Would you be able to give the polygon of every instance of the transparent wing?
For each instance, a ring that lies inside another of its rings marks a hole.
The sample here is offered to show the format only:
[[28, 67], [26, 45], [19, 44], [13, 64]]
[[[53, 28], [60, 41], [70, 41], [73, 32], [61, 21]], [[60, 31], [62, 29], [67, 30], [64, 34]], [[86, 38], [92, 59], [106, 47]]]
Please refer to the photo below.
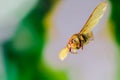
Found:
[[92, 41], [93, 40], [94, 40], [93, 34], [91, 30], [90, 32], [89, 32], [86, 34], [88, 39]]
[[105, 2], [103, 2], [99, 4], [94, 10], [88, 19], [86, 23], [83, 27], [81, 31], [80, 30], [80, 34], [85, 34], [91, 31], [99, 21], [100, 19], [103, 15], [106, 10], [107, 6], [107, 3]]

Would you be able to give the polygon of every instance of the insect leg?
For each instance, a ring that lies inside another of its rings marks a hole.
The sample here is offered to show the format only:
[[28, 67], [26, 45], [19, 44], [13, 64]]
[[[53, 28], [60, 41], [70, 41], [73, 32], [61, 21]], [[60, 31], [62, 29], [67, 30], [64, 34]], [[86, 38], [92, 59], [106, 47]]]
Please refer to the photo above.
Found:
[[83, 51], [83, 41], [81, 41], [81, 48]]

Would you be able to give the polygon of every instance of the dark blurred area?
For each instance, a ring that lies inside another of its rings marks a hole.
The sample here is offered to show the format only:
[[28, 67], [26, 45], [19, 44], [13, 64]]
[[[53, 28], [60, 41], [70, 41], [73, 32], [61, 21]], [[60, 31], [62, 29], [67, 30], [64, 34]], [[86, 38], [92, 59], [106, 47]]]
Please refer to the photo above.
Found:
[[[3, 50], [3, 59], [5, 68], [6, 76], [6, 80], [67, 80], [67, 78], [64, 72], [55, 70], [51, 68], [46, 64], [48, 63], [44, 63], [43, 54], [43, 49], [45, 45], [46, 41], [45, 37], [47, 36], [47, 32], [46, 31], [47, 29], [44, 24], [44, 20], [46, 16], [53, 7], [58, 1], [56, 0], [39, 0], [33, 9], [31, 9], [29, 13], [17, 24], [17, 28], [13, 36], [7, 40], [2, 44]], [[25, 4], [28, 5], [30, 4]], [[2, 80], [1, 78], [0, 80]]]
[[110, 20], [111, 28], [110, 29], [113, 34], [117, 47], [118, 52], [117, 55], [116, 62], [117, 60], [117, 66], [116, 69], [117, 67], [116, 74], [116, 79], [114, 80], [120, 80], [120, 20], [119, 22], [120, 16], [120, 6], [119, 2], [120, 4], [120, 0], [109, 0], [111, 5], [111, 13]]
[[120, 34], [119, 36], [120, 30], [120, 26], [119, 28], [120, 24], [119, 20], [120, 18], [120, 14], [119, 16], [120, 12], [120, 5], [119, 4], [120, 0], [115, 0], [117, 1], [113, 0], [110, 0], [111, 6], [111, 15], [110, 19], [113, 23], [115, 25], [111, 27], [114, 27], [112, 29], [116, 30], [114, 31], [115, 33], [114, 32], [116, 41], [118, 44], [119, 46], [120, 44]]

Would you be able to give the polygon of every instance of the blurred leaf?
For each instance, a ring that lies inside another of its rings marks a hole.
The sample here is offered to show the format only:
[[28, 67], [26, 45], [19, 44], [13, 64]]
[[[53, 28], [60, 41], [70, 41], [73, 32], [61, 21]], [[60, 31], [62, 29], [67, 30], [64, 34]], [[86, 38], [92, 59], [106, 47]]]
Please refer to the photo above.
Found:
[[111, 29], [113, 29], [114, 34], [113, 32], [114, 36], [114, 37], [116, 41], [118, 49], [117, 60], [116, 58], [117, 63], [116, 67], [117, 65], [116, 69], [117, 67], [117, 72], [116, 77], [117, 75], [116, 80], [120, 80], [120, 3], [119, 5], [120, 1], [120, 0], [110, 0], [111, 4], [111, 11], [112, 9], [111, 14], [110, 20], [112, 21], [110, 21], [113, 26], [111, 26]]
[[[45, 65], [42, 57], [43, 55], [43, 49], [45, 45], [46, 41], [45, 38], [47, 34], [46, 35], [47, 28], [46, 28], [44, 23], [43, 22], [46, 15], [52, 8], [52, 6], [58, 1], [56, 0], [39, 0], [38, 4], [36, 6], [22, 21], [18, 24], [18, 28], [15, 34], [12, 39], [4, 43], [4, 46], [3, 44], [5, 55], [4, 53], [6, 63], [7, 79], [10, 80], [67, 80], [67, 78], [65, 74], [65, 72], [57, 71], [49, 67], [49, 65]], [[39, 69], [38, 67], [39, 65]]]

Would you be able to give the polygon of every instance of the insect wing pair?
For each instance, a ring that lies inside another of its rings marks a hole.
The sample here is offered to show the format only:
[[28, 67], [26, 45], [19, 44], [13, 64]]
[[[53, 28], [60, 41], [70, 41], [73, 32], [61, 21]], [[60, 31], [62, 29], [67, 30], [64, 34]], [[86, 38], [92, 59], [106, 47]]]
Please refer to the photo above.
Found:
[[64, 60], [67, 56], [69, 52], [74, 53], [76, 53], [77, 50], [81, 48], [83, 49], [83, 46], [87, 44], [87, 42], [88, 44], [90, 40], [94, 38], [93, 37], [92, 30], [99, 21], [104, 14], [104, 12], [105, 12], [107, 7], [107, 3], [105, 2], [103, 2], [99, 4], [94, 10], [90, 16], [80, 32], [76, 34], [73, 34], [71, 38], [69, 40], [66, 47], [62, 49], [59, 55], [60, 60]]

